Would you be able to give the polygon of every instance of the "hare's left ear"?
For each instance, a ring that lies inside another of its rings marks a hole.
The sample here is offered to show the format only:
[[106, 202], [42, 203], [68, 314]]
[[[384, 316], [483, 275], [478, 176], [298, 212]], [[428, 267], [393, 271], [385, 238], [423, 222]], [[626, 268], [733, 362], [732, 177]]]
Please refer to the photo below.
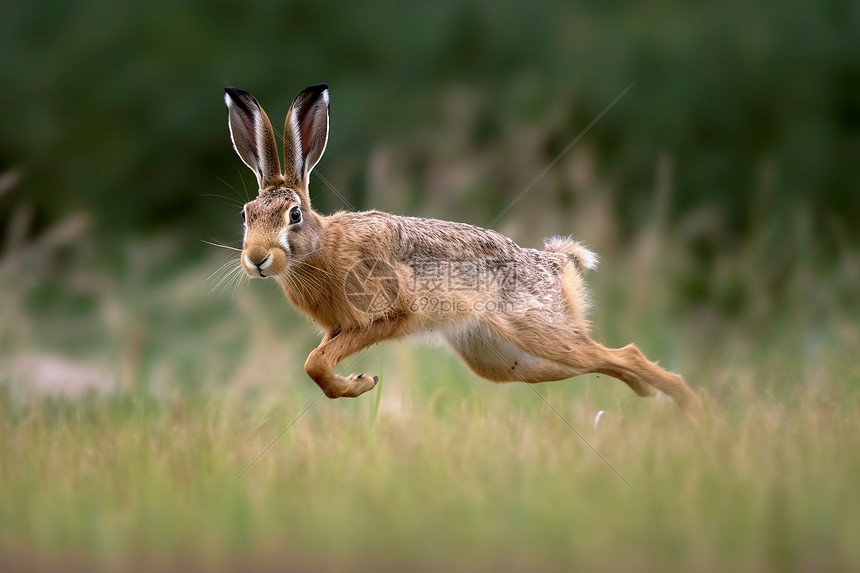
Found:
[[255, 172], [260, 190], [280, 183], [282, 179], [273, 128], [266, 114], [256, 100], [247, 92], [228, 86], [225, 90], [225, 101], [228, 111], [230, 131], [235, 150], [245, 164]]
[[327, 84], [319, 84], [305, 89], [296, 97], [287, 116], [284, 131], [284, 157], [286, 182], [306, 191], [311, 171], [323, 155], [327, 143], [329, 127], [329, 92]]

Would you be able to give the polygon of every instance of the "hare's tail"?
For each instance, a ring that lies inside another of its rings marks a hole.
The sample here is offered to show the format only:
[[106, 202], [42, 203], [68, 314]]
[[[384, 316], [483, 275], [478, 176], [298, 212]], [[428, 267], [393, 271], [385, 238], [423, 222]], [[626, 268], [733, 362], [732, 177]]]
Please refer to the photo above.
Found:
[[598, 256], [594, 253], [586, 248], [582, 243], [575, 241], [569, 237], [554, 236], [545, 240], [544, 244], [546, 251], [558, 253], [565, 255], [573, 261], [578, 269], [596, 269], [598, 262]]

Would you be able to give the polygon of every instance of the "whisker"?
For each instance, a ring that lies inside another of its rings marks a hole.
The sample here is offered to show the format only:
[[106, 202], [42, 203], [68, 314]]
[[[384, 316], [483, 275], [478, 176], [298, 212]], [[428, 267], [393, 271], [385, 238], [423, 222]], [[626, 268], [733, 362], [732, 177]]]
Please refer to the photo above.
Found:
[[218, 198], [222, 199], [228, 202], [228, 204], [240, 207], [242, 207], [245, 205], [236, 199], [222, 195], [207, 193], [203, 193], [199, 196], [204, 197]]
[[316, 290], [326, 290], [327, 285], [322, 282], [319, 278], [305, 272], [302, 269], [298, 268], [294, 270], [295, 274], [294, 278], [299, 284], [307, 286]]
[[283, 275], [286, 277], [292, 287], [300, 296], [304, 300], [308, 300], [310, 294], [303, 286], [302, 281], [298, 280], [293, 276], [289, 274]]
[[[233, 186], [229, 183], [223, 179], [217, 176], [216, 176], [219, 180], [235, 192], [239, 200], [242, 201], [243, 197], [241, 193]], [[247, 197], [247, 192], [246, 190], [245, 197], [246, 199]], [[239, 172], [240, 178], [241, 176], [241, 172]], [[243, 181], [243, 187], [244, 185], [244, 179]], [[237, 170], [238, 172], [238, 168], [237, 166]], [[245, 201], [243, 202], [247, 202], [249, 201]]]
[[218, 274], [227, 270], [231, 266], [238, 262], [231, 258], [231, 259], [220, 266], [219, 268], [206, 278], [204, 282], [208, 282], [209, 281]]
[[311, 285], [315, 288], [321, 290], [326, 290], [327, 283], [319, 278], [309, 274], [304, 274], [305, 281]]
[[311, 289], [315, 290], [319, 290], [319, 287], [309, 282], [294, 278], [293, 281], [302, 292], [305, 299], [312, 299]]
[[299, 259], [295, 259], [298, 261], [304, 262], [302, 261], [304, 261], [311, 256], [316, 253], [323, 249], [323, 246], [321, 246], [316, 249], [307, 253], [306, 253]]
[[308, 266], [326, 275], [330, 276], [329, 272], [322, 269], [304, 261], [299, 261], [299, 264]]
[[235, 298], [235, 293], [239, 283], [243, 278], [248, 276], [243, 272], [236, 272], [224, 287], [223, 292], [226, 293], [232, 289], [233, 291], [230, 298]]
[[[241, 266], [236, 266], [223, 275], [218, 281], [212, 288], [208, 293], [211, 294], [216, 291], [226, 280], [229, 285], [229, 279], [235, 276], [236, 272], [242, 270]], [[223, 295], [223, 289], [222, 292]]]
[[243, 188], [245, 196], [246, 202], [250, 202], [251, 200], [248, 194], [248, 191], [245, 182], [244, 178], [241, 171], [237, 164], [236, 169], [242, 183]]
[[218, 243], [208, 241], [204, 240], [201, 240], [201, 242], [217, 247], [231, 250], [240, 252], [243, 250], [238, 248], [225, 245]]
[[236, 286], [239, 279], [239, 275], [235, 275], [233, 279], [231, 279], [230, 284], [227, 285], [227, 291], [230, 291], [231, 299], [235, 299], [236, 290]]
[[330, 276], [329, 272], [323, 269], [310, 264], [307, 260], [311, 256], [322, 249], [322, 247], [317, 249], [306, 254], [299, 259], [294, 259], [294, 267], [298, 269], [301, 265], [305, 265], [310, 267], [328, 276]]
[[233, 300], [239, 287], [251, 279], [247, 274], [241, 273], [237, 276], [239, 277], [234, 283], [234, 288], [232, 296]]
[[222, 295], [232, 291], [231, 298], [234, 298], [235, 292], [232, 288], [240, 276], [240, 275], [234, 273], [224, 286], [222, 291]]
[[295, 286], [289, 274], [285, 273], [285, 274], [281, 275], [281, 277], [285, 282], [286, 283], [283, 287], [290, 290], [291, 291], [296, 291]]
[[307, 299], [307, 292], [303, 287], [302, 281], [297, 280], [295, 276], [287, 274], [287, 277], [293, 289], [298, 292], [303, 299]]

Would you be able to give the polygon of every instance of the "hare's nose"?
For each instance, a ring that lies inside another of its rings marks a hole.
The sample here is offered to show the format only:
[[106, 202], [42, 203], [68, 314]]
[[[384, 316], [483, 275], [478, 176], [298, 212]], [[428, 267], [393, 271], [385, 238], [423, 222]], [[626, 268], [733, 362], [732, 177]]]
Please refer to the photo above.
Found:
[[272, 254], [268, 253], [264, 259], [255, 265], [260, 269], [265, 269], [271, 266], [273, 258]]
[[273, 258], [272, 253], [268, 253], [264, 256], [260, 256], [261, 254], [256, 254], [252, 257], [246, 254], [245, 259], [248, 266], [254, 267], [260, 271], [264, 270], [272, 265]]

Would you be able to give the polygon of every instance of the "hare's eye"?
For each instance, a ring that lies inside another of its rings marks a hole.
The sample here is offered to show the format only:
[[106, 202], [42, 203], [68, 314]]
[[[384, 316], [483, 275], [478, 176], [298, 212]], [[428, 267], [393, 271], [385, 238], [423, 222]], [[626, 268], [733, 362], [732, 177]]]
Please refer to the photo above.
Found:
[[244, 208], [241, 213], [242, 215], [243, 223], [246, 222], [246, 214]]
[[294, 206], [289, 213], [289, 220], [291, 224], [295, 224], [300, 222], [302, 220], [302, 216], [300, 208], [298, 206]]

